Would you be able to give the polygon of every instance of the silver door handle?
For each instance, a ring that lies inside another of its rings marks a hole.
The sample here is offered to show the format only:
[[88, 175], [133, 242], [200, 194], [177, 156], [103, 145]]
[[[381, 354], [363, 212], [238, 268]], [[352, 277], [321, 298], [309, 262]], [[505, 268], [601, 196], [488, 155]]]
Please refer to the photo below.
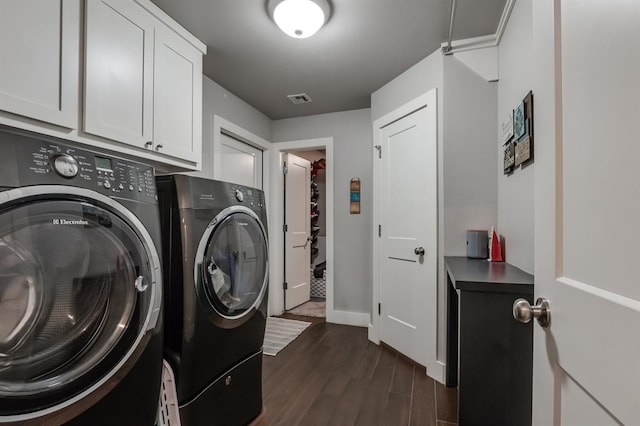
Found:
[[161, 151], [159, 150], [163, 148], [163, 145], [161, 144], [157, 144], [155, 148], [156, 151]]
[[303, 246], [303, 248], [306, 248], [307, 244], [313, 240], [314, 239], [311, 236], [307, 237], [307, 238]]
[[144, 145], [147, 149], [152, 147], [153, 146], [153, 142], [151, 141], [146, 141]]
[[513, 305], [513, 316], [515, 320], [524, 323], [528, 323], [532, 318], [536, 318], [540, 326], [544, 328], [549, 327], [551, 319], [551, 313], [548, 300], [545, 298], [538, 298], [535, 305], [531, 306], [527, 300], [523, 298], [518, 298]]
[[414, 249], [414, 254], [420, 256], [424, 256], [425, 254], [425, 249], [422, 247], [418, 247]]

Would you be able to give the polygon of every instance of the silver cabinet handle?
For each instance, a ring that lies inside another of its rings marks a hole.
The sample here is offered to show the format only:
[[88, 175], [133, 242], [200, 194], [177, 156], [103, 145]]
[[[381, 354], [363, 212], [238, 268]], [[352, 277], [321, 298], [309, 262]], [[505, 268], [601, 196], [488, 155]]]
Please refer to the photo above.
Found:
[[422, 247], [418, 247], [414, 249], [414, 254], [420, 256], [424, 256], [425, 254], [425, 249]]
[[532, 318], [536, 318], [541, 327], [546, 328], [550, 326], [551, 317], [551, 313], [548, 300], [544, 298], [538, 298], [535, 305], [531, 306], [527, 300], [519, 297], [513, 304], [513, 316], [515, 320], [524, 323], [528, 323]]
[[163, 148], [163, 145], [161, 144], [157, 144], [155, 148], [156, 151], [161, 151], [159, 150]]
[[151, 141], [146, 142], [144, 145], [146, 149], [147, 147], [147, 149], [152, 147], [153, 146], [153, 142]]

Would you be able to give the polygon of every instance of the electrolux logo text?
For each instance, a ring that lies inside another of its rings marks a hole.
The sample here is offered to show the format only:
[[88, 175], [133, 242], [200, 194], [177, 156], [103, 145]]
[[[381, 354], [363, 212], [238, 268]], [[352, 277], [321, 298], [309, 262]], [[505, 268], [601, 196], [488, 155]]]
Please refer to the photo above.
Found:
[[86, 220], [78, 220], [58, 219], [53, 219], [52, 221], [53, 225], [89, 225], [89, 222]]

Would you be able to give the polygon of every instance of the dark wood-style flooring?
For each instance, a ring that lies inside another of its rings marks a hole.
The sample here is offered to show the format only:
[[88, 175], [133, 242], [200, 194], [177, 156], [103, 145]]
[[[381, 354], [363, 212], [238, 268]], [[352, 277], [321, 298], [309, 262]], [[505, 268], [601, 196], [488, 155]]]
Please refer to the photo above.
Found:
[[386, 425], [422, 425], [447, 426], [457, 423], [457, 398], [455, 389], [447, 388], [428, 377], [423, 369], [387, 347], [375, 345], [367, 340], [367, 329], [326, 323], [323, 319], [285, 315], [287, 318], [311, 321], [312, 325], [275, 357], [264, 356], [263, 377], [263, 412], [251, 426], [278, 425]]

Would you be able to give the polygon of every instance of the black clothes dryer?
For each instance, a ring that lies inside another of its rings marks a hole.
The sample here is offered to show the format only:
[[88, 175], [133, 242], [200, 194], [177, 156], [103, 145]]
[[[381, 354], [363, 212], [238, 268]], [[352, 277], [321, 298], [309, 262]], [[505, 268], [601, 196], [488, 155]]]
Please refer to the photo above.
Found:
[[163, 238], [165, 295], [165, 355], [175, 371], [181, 420], [184, 425], [242, 425], [259, 415], [262, 408], [262, 349], [266, 323], [268, 276], [268, 250], [265, 201], [263, 191], [234, 184], [182, 175], [157, 176]]
[[162, 370], [162, 287], [159, 250], [160, 228], [153, 169], [149, 166], [92, 150], [76, 148], [63, 141], [2, 128], [0, 132], [0, 294], [0, 424], [154, 425], [156, 421]]

